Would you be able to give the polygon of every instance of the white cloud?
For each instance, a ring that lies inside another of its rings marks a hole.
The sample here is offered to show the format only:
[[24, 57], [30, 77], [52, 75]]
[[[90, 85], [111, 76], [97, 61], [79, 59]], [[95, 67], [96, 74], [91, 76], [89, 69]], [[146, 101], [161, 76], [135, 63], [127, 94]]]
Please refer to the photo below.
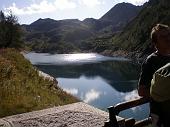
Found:
[[105, 1], [95, 0], [81, 0], [80, 3], [85, 5], [89, 7], [93, 7], [97, 5], [103, 4], [104, 2]]
[[146, 2], [148, 2], [148, 0], [116, 0], [113, 2], [118, 3], [125, 2], [134, 4], [135, 5], [142, 5]]
[[101, 94], [101, 93], [93, 89], [90, 90], [90, 91], [85, 94], [84, 102], [88, 103], [93, 101], [99, 98]]
[[72, 2], [69, 0], [55, 0], [54, 4], [56, 8], [61, 10], [65, 9], [69, 9], [76, 8], [77, 4], [76, 6], [76, 3]]
[[133, 4], [136, 5], [142, 5], [149, 0], [127, 0], [128, 2]]
[[57, 10], [69, 9], [77, 7], [76, 6], [76, 4], [75, 3], [68, 0], [56, 0], [52, 3], [51, 1], [51, 3], [46, 0], [44, 0], [39, 3], [34, 3], [29, 6], [22, 8], [17, 7], [15, 3], [14, 2], [11, 6], [4, 9], [6, 12], [10, 10], [15, 14], [18, 15], [22, 15], [37, 14], [51, 12], [53, 12]]

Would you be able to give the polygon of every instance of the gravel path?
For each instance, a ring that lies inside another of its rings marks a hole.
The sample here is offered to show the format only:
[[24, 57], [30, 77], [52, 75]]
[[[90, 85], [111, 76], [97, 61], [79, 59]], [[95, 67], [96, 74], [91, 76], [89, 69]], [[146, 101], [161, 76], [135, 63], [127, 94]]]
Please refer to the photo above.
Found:
[[[104, 122], [108, 120], [108, 113], [100, 110], [82, 102], [77, 102], [79, 103], [75, 103], [63, 106], [56, 107], [48, 109], [21, 114], [7, 117], [0, 119], [0, 127], [100, 127], [104, 126]], [[119, 118], [122, 122], [123, 122], [123, 119]]]

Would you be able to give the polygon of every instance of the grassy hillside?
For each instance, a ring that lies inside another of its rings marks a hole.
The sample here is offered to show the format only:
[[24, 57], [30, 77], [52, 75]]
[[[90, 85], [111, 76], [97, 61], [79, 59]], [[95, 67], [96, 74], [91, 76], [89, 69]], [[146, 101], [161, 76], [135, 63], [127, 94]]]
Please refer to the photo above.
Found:
[[150, 42], [150, 34], [152, 27], [156, 25], [157, 23], [161, 23], [165, 24], [170, 25], [170, 1], [168, 0], [150, 0], [144, 7], [136, 18], [125, 27], [124, 31], [117, 35], [112, 38], [112, 43], [113, 47], [122, 47], [120, 48], [134, 53], [132, 54], [137, 56], [135, 57], [142, 57], [152, 51], [152, 48]]
[[70, 95], [64, 92], [59, 88], [54, 88], [53, 83], [53, 82], [46, 79], [46, 80], [42, 77], [40, 77], [38, 71], [33, 67], [29, 61], [24, 58], [24, 56], [14, 49], [1, 49], [0, 52], [0, 117], [31, 111], [55, 106], [62, 105], [75, 102], [79, 100]]

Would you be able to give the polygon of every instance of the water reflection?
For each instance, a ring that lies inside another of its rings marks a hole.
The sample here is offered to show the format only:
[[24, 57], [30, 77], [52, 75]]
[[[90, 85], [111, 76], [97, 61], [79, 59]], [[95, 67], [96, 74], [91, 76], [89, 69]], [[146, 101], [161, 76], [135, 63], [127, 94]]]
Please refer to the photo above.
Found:
[[74, 88], [64, 88], [62, 89], [68, 93], [69, 93], [73, 95], [77, 95], [78, 93], [78, 89]]
[[134, 91], [129, 92], [129, 94], [125, 94], [124, 97], [124, 101], [133, 100], [138, 98], [139, 97], [137, 93], [137, 90], [132, 90]]
[[[87, 103], [103, 110], [107, 110], [107, 107], [121, 102], [126, 101], [137, 98], [138, 96], [136, 88], [137, 88], [137, 83], [139, 75], [139, 66], [135, 65], [126, 59], [120, 58], [105, 57], [100, 55], [94, 54], [87, 54], [89, 55], [81, 54], [67, 54], [59, 55], [39, 54], [31, 53], [26, 56], [35, 66], [44, 72], [56, 77], [58, 81], [61, 88], [69, 93], [70, 93]], [[142, 108], [140, 107], [133, 108], [124, 112], [120, 114], [124, 117], [134, 117], [138, 119], [144, 119], [148, 114], [148, 105], [143, 105]]]
[[78, 79], [82, 76], [84, 76], [88, 79], [93, 79], [96, 77], [101, 77], [106, 82], [118, 91], [121, 92], [129, 92], [135, 89], [136, 89], [137, 81], [139, 73], [139, 67], [133, 64], [126, 61], [103, 61], [105, 62], [87, 64], [81, 65], [36, 65], [38, 68], [44, 72], [49, 74], [57, 78], [63, 78]]
[[78, 65], [90, 63], [95, 63], [103, 61], [114, 60], [128, 61], [129, 60], [124, 58], [108, 57], [93, 53], [87, 53], [71, 54], [57, 54], [41, 53], [37, 53], [31, 52], [33, 53], [24, 54], [25, 57], [31, 61], [33, 65], [63, 65], [74, 64]]
[[93, 101], [98, 99], [99, 97], [100, 99], [101, 92], [94, 89], [91, 89], [89, 92], [88, 90], [84, 97], [83, 101], [87, 103], [89, 103]]
[[[88, 79], [84, 76], [81, 76], [78, 80], [76, 79], [58, 78], [57, 78], [60, 83], [61, 83], [60, 86], [65, 90], [74, 90], [75, 93], [76, 90], [76, 92], [75, 96], [79, 98], [83, 101], [89, 104], [102, 109], [106, 109], [110, 104], [113, 100], [115, 102], [113, 103], [120, 102], [120, 98], [121, 99], [118, 92], [109, 85], [100, 77], [96, 77], [93, 79]], [[74, 91], [68, 91], [68, 92], [72, 92]], [[117, 96], [115, 99], [113, 98], [116, 96]], [[105, 102], [103, 101], [108, 100]]]
[[87, 60], [85, 61], [90, 60], [94, 60], [96, 57], [96, 55], [91, 53], [92, 54], [85, 54], [81, 53], [83, 54], [69, 54], [64, 56], [64, 60], [69, 61], [76, 61], [74, 62], [79, 61], [81, 61], [84, 60], [82, 61]]

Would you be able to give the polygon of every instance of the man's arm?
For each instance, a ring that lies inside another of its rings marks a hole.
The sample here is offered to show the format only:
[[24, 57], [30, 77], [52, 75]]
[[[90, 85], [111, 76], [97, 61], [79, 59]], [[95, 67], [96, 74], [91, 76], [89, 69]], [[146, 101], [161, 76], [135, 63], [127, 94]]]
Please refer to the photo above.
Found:
[[149, 96], [150, 98], [150, 88], [147, 88], [146, 85], [139, 84], [138, 87], [138, 95], [144, 97], [148, 98]]
[[139, 77], [138, 88], [138, 92], [139, 96], [146, 97], [150, 97], [150, 89], [151, 81], [153, 73], [153, 69], [152, 67], [153, 59], [152, 61], [151, 57], [148, 57], [143, 63], [141, 68], [140, 79]]

